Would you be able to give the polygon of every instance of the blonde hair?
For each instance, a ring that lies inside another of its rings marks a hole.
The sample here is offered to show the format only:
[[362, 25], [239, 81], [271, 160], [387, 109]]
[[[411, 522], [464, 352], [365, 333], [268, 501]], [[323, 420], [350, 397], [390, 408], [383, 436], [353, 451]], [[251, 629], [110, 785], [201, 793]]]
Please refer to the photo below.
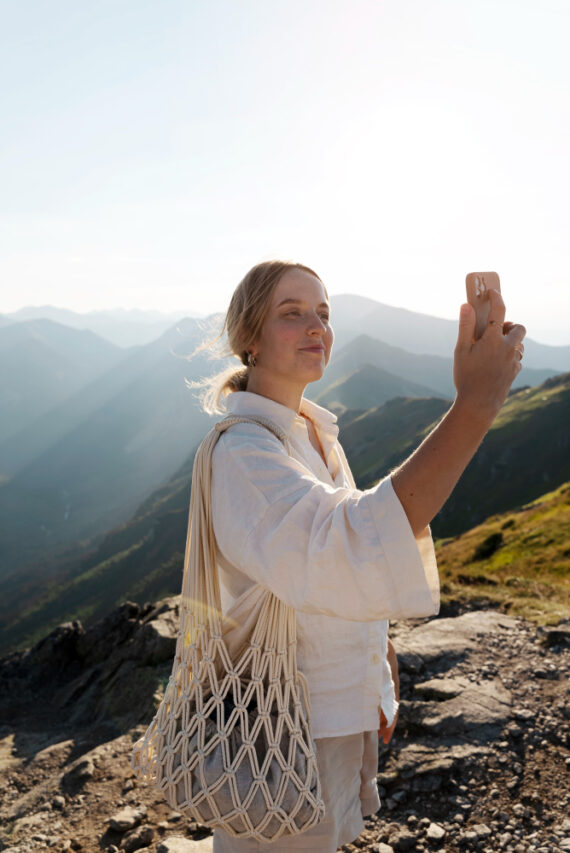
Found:
[[200, 397], [203, 409], [210, 414], [218, 414], [223, 412], [222, 401], [229, 393], [246, 390], [249, 376], [248, 349], [258, 338], [269, 310], [274, 292], [284, 273], [292, 269], [303, 270], [323, 282], [316, 272], [303, 264], [290, 261], [273, 260], [260, 263], [251, 268], [235, 289], [225, 316], [221, 332], [213, 341], [206, 341], [196, 351], [213, 347], [225, 334], [227, 339], [225, 351], [215, 353], [220, 357], [236, 356], [241, 362], [242, 367], [231, 366], [213, 376], [197, 382], [186, 382], [191, 388], [201, 388]]

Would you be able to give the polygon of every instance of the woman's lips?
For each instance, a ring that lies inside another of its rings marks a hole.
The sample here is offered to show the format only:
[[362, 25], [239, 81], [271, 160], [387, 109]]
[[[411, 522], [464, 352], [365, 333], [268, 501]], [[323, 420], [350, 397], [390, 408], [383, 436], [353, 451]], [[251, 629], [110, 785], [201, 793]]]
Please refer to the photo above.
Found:
[[306, 351], [320, 354], [324, 353], [324, 348], [322, 347], [308, 347], [304, 348], [301, 348], [302, 351]]

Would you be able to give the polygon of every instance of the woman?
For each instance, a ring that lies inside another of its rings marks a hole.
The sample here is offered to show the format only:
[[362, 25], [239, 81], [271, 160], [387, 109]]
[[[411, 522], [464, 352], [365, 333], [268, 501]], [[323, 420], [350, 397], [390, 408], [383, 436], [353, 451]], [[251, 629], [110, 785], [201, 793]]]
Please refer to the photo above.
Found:
[[311, 722], [326, 809], [324, 821], [304, 833], [269, 844], [233, 838], [217, 828], [214, 833], [214, 853], [308, 850], [331, 853], [361, 834], [364, 815], [376, 812], [380, 805], [376, 783], [378, 729], [386, 744], [391, 738], [397, 715], [397, 666], [395, 653], [387, 637], [388, 618], [430, 616], [439, 610], [439, 584], [429, 522], [443, 505], [498, 412], [521, 365], [525, 328], [504, 322], [505, 308], [499, 292], [490, 291], [491, 311], [485, 336], [474, 343], [475, 315], [470, 305], [462, 305], [454, 363], [455, 401], [443, 419], [407, 461], [375, 487], [364, 491], [357, 490], [337, 435], [336, 416], [303, 397], [307, 384], [321, 378], [330, 357], [333, 340], [328, 294], [316, 272], [300, 264], [276, 261], [258, 264], [245, 276], [233, 295], [224, 324], [231, 350], [244, 365], [211, 381], [205, 408], [217, 412], [223, 397], [229, 413], [268, 416], [287, 432], [292, 455], [271, 432], [253, 423], [238, 423], [221, 435], [212, 458], [212, 504], [224, 613], [249, 588], [260, 583], [297, 610], [298, 667], [308, 678], [311, 701]]

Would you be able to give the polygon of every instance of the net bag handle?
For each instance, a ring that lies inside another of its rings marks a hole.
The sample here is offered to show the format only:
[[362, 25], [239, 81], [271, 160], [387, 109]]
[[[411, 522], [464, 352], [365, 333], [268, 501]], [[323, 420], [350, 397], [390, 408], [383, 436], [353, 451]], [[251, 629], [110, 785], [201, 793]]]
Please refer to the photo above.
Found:
[[[222, 637], [221, 597], [217, 567], [217, 547], [213, 527], [211, 491], [211, 467], [213, 450], [222, 433], [236, 423], [254, 423], [269, 430], [290, 450], [287, 434], [278, 424], [262, 416], [248, 416], [230, 415], [215, 425], [202, 442], [196, 453], [193, 467], [190, 506], [184, 564], [181, 606], [193, 612], [196, 628], [207, 625], [210, 636], [217, 639]], [[286, 651], [289, 631], [283, 631], [284, 626], [290, 627], [292, 617], [295, 631], [295, 616], [293, 608], [273, 596], [275, 600], [265, 609], [266, 619], [260, 619], [252, 636], [252, 642], [260, 645], [265, 637], [270, 647], [280, 651]], [[192, 525], [196, 525], [197, 536], [192, 539]]]

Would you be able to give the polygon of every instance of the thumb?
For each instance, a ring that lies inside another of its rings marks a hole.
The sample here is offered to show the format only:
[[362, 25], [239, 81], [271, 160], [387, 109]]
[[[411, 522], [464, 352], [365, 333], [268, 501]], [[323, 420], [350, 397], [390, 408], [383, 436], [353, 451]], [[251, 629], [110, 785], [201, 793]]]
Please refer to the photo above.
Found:
[[476, 320], [476, 316], [474, 308], [468, 303], [461, 304], [460, 313], [458, 335], [457, 344], [457, 348], [466, 349], [470, 349], [473, 343], [475, 334]]

